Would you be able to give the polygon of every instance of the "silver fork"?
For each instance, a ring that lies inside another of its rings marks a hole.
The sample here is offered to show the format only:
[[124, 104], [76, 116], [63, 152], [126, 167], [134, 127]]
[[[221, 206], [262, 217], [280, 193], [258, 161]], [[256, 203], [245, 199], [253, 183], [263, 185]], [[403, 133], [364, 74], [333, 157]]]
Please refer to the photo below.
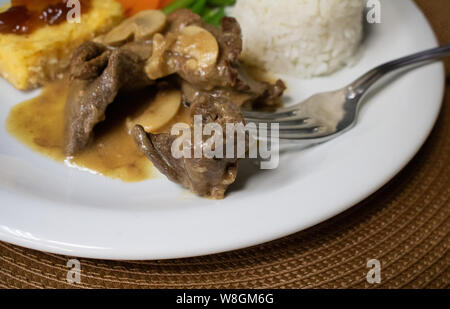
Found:
[[387, 74], [402, 68], [415, 64], [436, 59], [450, 55], [450, 44], [442, 47], [431, 49], [398, 59], [379, 66], [373, 69], [349, 85], [339, 90], [317, 94], [302, 102], [286, 108], [279, 109], [274, 112], [243, 111], [247, 123], [265, 123], [269, 124], [274, 123], [279, 123], [279, 138], [289, 140], [308, 140], [313, 143], [318, 142], [318, 143], [327, 141], [336, 137], [352, 128], [356, 123], [359, 110], [361, 103], [371, 87], [379, 80]]

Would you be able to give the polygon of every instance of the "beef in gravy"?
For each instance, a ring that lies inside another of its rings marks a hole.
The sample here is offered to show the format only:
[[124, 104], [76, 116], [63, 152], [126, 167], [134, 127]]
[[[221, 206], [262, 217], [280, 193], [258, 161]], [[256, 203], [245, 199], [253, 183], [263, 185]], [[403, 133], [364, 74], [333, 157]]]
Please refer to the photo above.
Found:
[[[200, 158], [186, 158], [176, 159], [172, 157], [171, 144], [176, 137], [169, 134], [170, 128], [169, 124], [155, 131], [146, 132], [143, 125], [137, 122], [133, 128], [127, 128], [126, 118], [137, 111], [139, 94], [153, 96], [164, 88], [178, 89], [181, 93], [182, 108], [170, 123], [182, 120], [191, 124], [195, 115], [200, 115], [205, 123], [218, 123], [223, 129], [226, 124], [245, 123], [241, 111], [241, 106], [272, 106], [278, 104], [285, 89], [284, 83], [278, 80], [273, 83], [258, 81], [250, 76], [239, 60], [242, 49], [241, 29], [234, 18], [224, 18], [221, 29], [205, 24], [200, 17], [188, 10], [179, 10], [164, 18], [157, 32], [148, 37], [148, 27], [145, 38], [138, 38], [138, 29], [116, 31], [122, 35], [115, 41], [112, 35], [106, 36], [113, 44], [100, 40], [82, 44], [73, 54], [69, 76], [70, 81], [66, 104], [64, 121], [58, 118], [58, 133], [49, 132], [57, 137], [50, 144], [60, 151], [61, 158], [70, 157], [93, 165], [102, 164], [112, 157], [121, 157], [121, 166], [141, 170], [144, 154], [157, 169], [171, 180], [182, 185], [198, 195], [216, 199], [224, 198], [227, 188], [235, 181], [238, 171], [238, 159]], [[62, 105], [50, 107], [59, 110], [55, 113], [62, 113]], [[105, 149], [104, 145], [117, 145]], [[126, 27], [126, 23], [118, 27]]]
[[[13, 136], [31, 149], [48, 157], [71, 166], [103, 175], [115, 179], [119, 179], [125, 182], [137, 182], [156, 177], [156, 172], [152, 164], [141, 151], [137, 148], [126, 124], [126, 118], [142, 105], [147, 103], [148, 98], [154, 95], [154, 89], [140, 91], [135, 93], [134, 105], [120, 104], [126, 101], [127, 97], [119, 97], [115, 103], [108, 111], [106, 119], [94, 128], [92, 140], [84, 151], [72, 157], [67, 157], [64, 152], [65, 139], [64, 134], [65, 107], [69, 88], [67, 81], [57, 81], [44, 87], [39, 96], [19, 104], [12, 109], [7, 120], [7, 130]], [[173, 123], [189, 121], [188, 108], [181, 107], [171, 123], [167, 123], [159, 132], [169, 132]]]

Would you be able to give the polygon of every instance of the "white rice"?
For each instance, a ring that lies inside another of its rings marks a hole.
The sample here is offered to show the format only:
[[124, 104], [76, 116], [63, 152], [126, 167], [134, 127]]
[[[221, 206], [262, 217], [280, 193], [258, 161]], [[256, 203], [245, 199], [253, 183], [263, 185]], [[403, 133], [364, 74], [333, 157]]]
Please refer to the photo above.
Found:
[[242, 28], [244, 40], [244, 51], [242, 55], [244, 62], [264, 68], [272, 73], [286, 73], [305, 78], [332, 73], [343, 66], [349, 63], [359, 47], [363, 33], [363, 20], [364, 0], [238, 0], [234, 8], [230, 10], [229, 14], [238, 20]]

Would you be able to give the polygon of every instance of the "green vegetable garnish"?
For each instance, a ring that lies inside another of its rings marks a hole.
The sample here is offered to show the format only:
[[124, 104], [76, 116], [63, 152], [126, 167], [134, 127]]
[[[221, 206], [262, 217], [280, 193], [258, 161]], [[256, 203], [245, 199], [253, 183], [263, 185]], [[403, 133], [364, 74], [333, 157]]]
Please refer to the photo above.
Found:
[[210, 7], [206, 7], [204, 10], [202, 15], [201, 15], [204, 21], [207, 22], [207, 20], [209, 20], [214, 16], [217, 11], [218, 10]]
[[201, 15], [203, 12], [206, 5], [207, 0], [198, 0], [189, 8], [195, 13]]
[[176, 0], [171, 4], [162, 9], [165, 14], [169, 14], [179, 9], [186, 8], [187, 8], [193, 4], [196, 0]]
[[219, 27], [222, 20], [225, 16], [225, 7], [222, 7], [217, 10], [213, 11], [209, 16], [205, 17], [204, 16], [204, 21], [215, 26]]
[[215, 26], [219, 27], [222, 20], [226, 16], [225, 8], [228, 6], [232, 6], [236, 4], [236, 0], [176, 0], [171, 4], [162, 9], [165, 14], [169, 14], [179, 9], [186, 8], [190, 9], [195, 13], [201, 16], [204, 21]]
[[236, 1], [237, 0], [208, 0], [207, 3], [213, 6], [230, 6], [235, 5]]

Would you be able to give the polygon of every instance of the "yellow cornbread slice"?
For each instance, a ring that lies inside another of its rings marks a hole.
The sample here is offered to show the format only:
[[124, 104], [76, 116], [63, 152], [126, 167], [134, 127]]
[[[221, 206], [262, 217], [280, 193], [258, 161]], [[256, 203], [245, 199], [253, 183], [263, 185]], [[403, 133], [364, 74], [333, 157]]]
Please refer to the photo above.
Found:
[[73, 50], [82, 43], [95, 37], [109, 30], [124, 19], [123, 9], [120, 3], [115, 0], [91, 0], [91, 6], [89, 10], [81, 15], [81, 23], [72, 23], [66, 22], [56, 25], [41, 27], [28, 35], [6, 34], [0, 34], [0, 75], [13, 84], [16, 88], [24, 90], [34, 88], [61, 77], [64, 70], [68, 67]]

